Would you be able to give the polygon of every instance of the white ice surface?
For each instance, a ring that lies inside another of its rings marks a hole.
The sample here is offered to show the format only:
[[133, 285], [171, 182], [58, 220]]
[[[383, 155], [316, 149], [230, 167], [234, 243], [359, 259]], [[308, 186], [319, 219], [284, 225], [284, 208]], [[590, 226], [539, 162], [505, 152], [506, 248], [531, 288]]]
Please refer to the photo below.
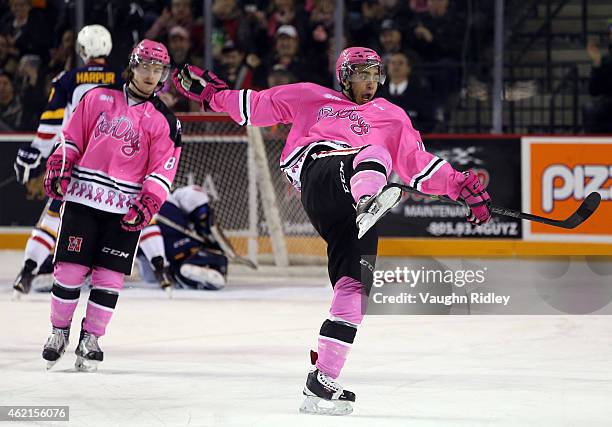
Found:
[[[331, 291], [323, 277], [298, 279], [293, 284], [282, 278], [235, 277], [223, 292], [181, 291], [170, 301], [158, 289], [125, 289], [106, 335], [100, 341], [106, 357], [96, 374], [75, 373], [73, 352], [78, 336], [78, 321], [84, 313], [85, 294], [75, 314], [69, 351], [53, 370], [46, 372], [40, 351], [49, 333], [49, 294], [32, 294], [23, 301], [11, 302], [9, 285], [20, 263], [19, 254], [0, 254], [0, 405], [70, 405], [70, 426], [243, 426], [536, 426], [612, 426], [612, 319], [608, 316], [372, 316], [365, 319], [340, 380], [344, 386], [358, 394], [353, 415], [341, 418], [321, 417], [297, 414], [308, 365], [308, 350], [315, 347], [319, 327], [329, 307]], [[28, 425], [51, 425], [56, 423], [42, 422]]]

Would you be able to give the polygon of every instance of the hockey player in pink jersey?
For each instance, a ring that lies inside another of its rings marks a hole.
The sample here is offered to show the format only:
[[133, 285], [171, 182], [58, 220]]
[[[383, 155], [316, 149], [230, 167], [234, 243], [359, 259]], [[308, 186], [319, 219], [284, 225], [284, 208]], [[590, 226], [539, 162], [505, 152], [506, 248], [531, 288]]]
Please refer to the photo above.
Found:
[[336, 75], [342, 89], [340, 93], [311, 83], [284, 85], [257, 92], [250, 90], [228, 90], [227, 85], [211, 72], [187, 66], [174, 76], [175, 84], [180, 92], [192, 99], [198, 99], [215, 111], [228, 112], [235, 121], [243, 125], [268, 126], [279, 122], [292, 124], [280, 161], [281, 167], [297, 190], [301, 190], [301, 201], [313, 225], [327, 244], [329, 274], [334, 291], [329, 317], [320, 328], [317, 352], [311, 352], [313, 367], [308, 376], [304, 393], [307, 397], [300, 410], [307, 413], [346, 414], [351, 412], [355, 394], [342, 388], [336, 380], [340, 373], [364, 315], [363, 297], [368, 295], [371, 284], [378, 239], [375, 223], [399, 201], [401, 195], [398, 187], [386, 187], [388, 177], [393, 170], [408, 184], [426, 193], [447, 195], [453, 199], [463, 199], [470, 207], [469, 221], [479, 225], [490, 220], [489, 196], [475, 175], [456, 171], [446, 161], [427, 152], [418, 133], [403, 110], [384, 99], [375, 97], [378, 86], [384, 83], [385, 75], [379, 54], [369, 48], [353, 47], [343, 50], [336, 63]]
[[158, 211], [169, 193], [177, 169], [181, 149], [180, 123], [154, 93], [168, 76], [170, 59], [164, 44], [144, 39], [133, 49], [129, 63], [127, 84], [119, 88], [102, 86], [90, 90], [81, 101], [63, 130], [62, 142], [48, 159], [44, 185], [47, 196], [64, 201], [59, 234], [55, 252], [51, 310], [52, 333], [44, 347], [43, 358], [48, 361], [48, 368], [54, 365], [66, 350], [73, 313], [78, 303], [81, 285], [90, 269], [92, 286], [77, 348], [76, 370], [93, 371], [104, 356], [97, 339], [104, 335], [122, 288], [125, 274], [130, 274], [141, 231]]

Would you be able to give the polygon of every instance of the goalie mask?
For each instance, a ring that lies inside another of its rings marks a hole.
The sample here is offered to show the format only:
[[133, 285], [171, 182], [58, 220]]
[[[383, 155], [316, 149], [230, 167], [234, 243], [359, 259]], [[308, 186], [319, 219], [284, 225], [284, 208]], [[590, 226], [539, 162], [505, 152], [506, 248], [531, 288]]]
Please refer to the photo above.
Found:
[[[380, 57], [374, 50], [363, 47], [350, 47], [342, 51], [339, 56], [336, 63], [336, 76], [343, 91], [351, 92], [350, 83], [368, 80], [372, 80], [382, 85], [385, 81], [386, 77], [382, 61]], [[363, 72], [374, 67], [378, 67], [378, 73], [374, 75]]]
[[148, 39], [144, 39], [133, 49], [130, 57], [129, 66], [132, 73], [134, 69], [140, 65], [146, 67], [154, 65], [161, 65], [163, 68], [159, 82], [162, 85], [168, 77], [170, 69], [170, 57], [166, 48], [162, 43], [156, 42]]

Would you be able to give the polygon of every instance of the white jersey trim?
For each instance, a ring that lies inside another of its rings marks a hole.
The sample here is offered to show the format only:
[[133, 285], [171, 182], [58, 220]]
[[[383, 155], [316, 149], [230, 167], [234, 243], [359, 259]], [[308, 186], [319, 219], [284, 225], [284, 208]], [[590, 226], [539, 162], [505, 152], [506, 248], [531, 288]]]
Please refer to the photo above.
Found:
[[[344, 155], [351, 154], [354, 149], [357, 152], [366, 147], [351, 147], [348, 143], [337, 141], [318, 141], [305, 146], [296, 147], [293, 151], [286, 156], [286, 160], [280, 162], [280, 167], [296, 190], [301, 191], [301, 182], [300, 182], [303, 165], [309, 154], [315, 147], [325, 146], [330, 148], [330, 150], [322, 153], [317, 154], [317, 157], [324, 157], [334, 155]], [[350, 153], [346, 151], [352, 151]]]
[[250, 107], [251, 89], [244, 89], [239, 91], [239, 108], [241, 120], [239, 124], [242, 126], [251, 125], [251, 105]]
[[446, 161], [438, 157], [434, 157], [420, 172], [413, 176], [410, 182], [410, 185], [420, 191], [421, 191], [423, 183], [431, 178], [443, 165], [447, 163]]

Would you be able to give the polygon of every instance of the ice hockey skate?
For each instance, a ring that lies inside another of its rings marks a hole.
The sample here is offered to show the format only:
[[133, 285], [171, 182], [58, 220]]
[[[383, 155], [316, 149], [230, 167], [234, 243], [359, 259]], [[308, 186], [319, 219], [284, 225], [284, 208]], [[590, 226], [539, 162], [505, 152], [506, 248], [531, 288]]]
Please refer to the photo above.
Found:
[[321, 415], [349, 415], [353, 410], [351, 402], [355, 402], [355, 393], [343, 389], [341, 385], [332, 378], [319, 370], [314, 366], [317, 358], [317, 353], [311, 350], [311, 361], [313, 361], [313, 366], [309, 372], [303, 393], [306, 397], [299, 410], [303, 413]]
[[51, 369], [60, 359], [69, 343], [69, 338], [70, 328], [59, 328], [53, 327], [52, 333], [45, 344], [42, 355], [47, 362], [47, 369]]
[[351, 403], [355, 401], [355, 394], [342, 388], [343, 387], [327, 375], [315, 368], [309, 373], [303, 393], [306, 397], [300, 408], [301, 413], [321, 415], [349, 415], [353, 410]]
[[13, 299], [15, 300], [19, 299], [24, 295], [29, 293], [32, 285], [32, 282], [35, 276], [33, 273], [37, 266], [36, 262], [31, 259], [27, 259], [25, 262], [23, 267], [16, 279], [13, 286]]
[[162, 256], [157, 256], [151, 259], [151, 263], [154, 268], [154, 273], [155, 277], [159, 284], [161, 288], [165, 291], [169, 298], [171, 298], [172, 294], [173, 281], [170, 274], [168, 267], [164, 265], [164, 260]]
[[361, 198], [357, 204], [356, 209], [357, 213], [356, 224], [358, 228], [358, 238], [362, 237], [390, 210], [398, 204], [401, 198], [401, 189], [389, 186], [384, 186], [375, 196], [365, 196]]
[[103, 361], [103, 353], [98, 344], [98, 337], [95, 336], [89, 333], [82, 328], [80, 334], [79, 343], [75, 351], [77, 358], [75, 364], [76, 371], [87, 372], [96, 372], [99, 362]]

